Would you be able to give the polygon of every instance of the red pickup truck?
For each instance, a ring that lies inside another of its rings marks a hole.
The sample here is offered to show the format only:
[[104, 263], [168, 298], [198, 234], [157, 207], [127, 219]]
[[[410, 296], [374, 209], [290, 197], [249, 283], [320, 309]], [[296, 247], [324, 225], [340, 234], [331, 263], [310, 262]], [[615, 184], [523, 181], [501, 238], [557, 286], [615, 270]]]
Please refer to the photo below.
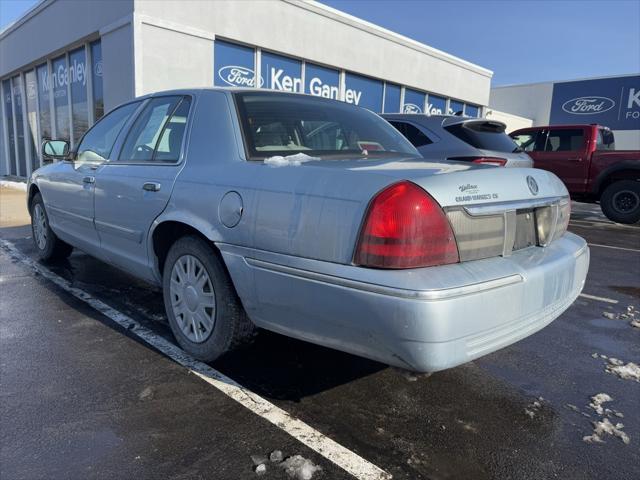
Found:
[[599, 125], [585, 125], [544, 126], [520, 129], [509, 134], [519, 146], [534, 159], [534, 167], [554, 172], [565, 184], [574, 200], [588, 202], [599, 202], [603, 213], [611, 220], [618, 223], [631, 224], [640, 221], [640, 151], [616, 150], [613, 132], [609, 128]]

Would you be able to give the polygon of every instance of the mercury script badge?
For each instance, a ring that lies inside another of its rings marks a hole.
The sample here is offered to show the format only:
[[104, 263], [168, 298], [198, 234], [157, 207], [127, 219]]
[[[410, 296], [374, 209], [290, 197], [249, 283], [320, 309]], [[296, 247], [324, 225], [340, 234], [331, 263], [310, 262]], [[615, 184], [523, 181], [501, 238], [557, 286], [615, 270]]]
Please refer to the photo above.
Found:
[[531, 176], [527, 176], [526, 181], [527, 179], [527, 184], [530, 190], [533, 195], [537, 195], [539, 190], [538, 184], [537, 183], [535, 179]]

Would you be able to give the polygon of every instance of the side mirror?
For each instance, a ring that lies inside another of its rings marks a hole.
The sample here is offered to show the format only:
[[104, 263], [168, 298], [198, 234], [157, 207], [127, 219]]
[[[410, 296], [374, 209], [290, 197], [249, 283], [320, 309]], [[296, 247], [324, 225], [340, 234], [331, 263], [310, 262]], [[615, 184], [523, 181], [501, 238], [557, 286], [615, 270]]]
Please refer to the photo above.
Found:
[[64, 140], [45, 140], [42, 144], [42, 150], [43, 161], [62, 160], [67, 159], [69, 155], [70, 145], [68, 141]]

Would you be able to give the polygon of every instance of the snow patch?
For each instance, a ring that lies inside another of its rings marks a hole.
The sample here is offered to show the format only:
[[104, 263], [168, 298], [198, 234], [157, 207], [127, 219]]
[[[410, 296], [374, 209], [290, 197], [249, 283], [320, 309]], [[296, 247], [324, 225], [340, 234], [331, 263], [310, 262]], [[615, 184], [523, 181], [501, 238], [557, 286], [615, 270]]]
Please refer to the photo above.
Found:
[[605, 368], [605, 371], [626, 380], [633, 380], [640, 383], [640, 366], [632, 362], [625, 363], [620, 360], [613, 358], [608, 359], [609, 363]]
[[536, 414], [539, 412], [542, 407], [542, 403], [545, 399], [542, 397], [538, 397], [538, 399], [529, 404], [524, 410], [524, 413], [532, 419], [535, 418]]
[[602, 312], [603, 317], [613, 320], [628, 320], [631, 326], [636, 328], [640, 328], [640, 312], [634, 305], [629, 305], [625, 312], [617, 314], [610, 312]]
[[605, 393], [600, 393], [591, 397], [592, 402], [589, 404], [589, 408], [595, 410], [598, 415], [603, 415], [604, 411], [602, 404], [604, 403], [613, 401], [612, 397]]
[[261, 476], [265, 474], [267, 470], [267, 468], [265, 464], [261, 463], [254, 468], [255, 473], [259, 476]]
[[25, 182], [21, 182], [5, 180], [0, 180], [0, 188], [9, 188], [19, 190], [26, 192], [27, 188], [27, 184]]
[[281, 462], [278, 466], [284, 469], [286, 474], [292, 479], [301, 480], [311, 480], [315, 473], [323, 469], [319, 466], [314, 464], [309, 460], [299, 455], [294, 455]]
[[623, 431], [624, 425], [621, 423], [612, 424], [607, 417], [600, 421], [596, 421], [592, 422], [594, 427], [593, 434], [588, 436], [583, 436], [583, 441], [587, 443], [604, 443], [603, 436], [607, 435], [619, 437], [624, 444], [630, 444], [630, 437]]
[[269, 165], [274, 167], [291, 166], [299, 166], [303, 163], [311, 161], [322, 160], [317, 157], [312, 157], [303, 153], [299, 153], [294, 155], [284, 156], [275, 156], [269, 157], [264, 159], [264, 164]]

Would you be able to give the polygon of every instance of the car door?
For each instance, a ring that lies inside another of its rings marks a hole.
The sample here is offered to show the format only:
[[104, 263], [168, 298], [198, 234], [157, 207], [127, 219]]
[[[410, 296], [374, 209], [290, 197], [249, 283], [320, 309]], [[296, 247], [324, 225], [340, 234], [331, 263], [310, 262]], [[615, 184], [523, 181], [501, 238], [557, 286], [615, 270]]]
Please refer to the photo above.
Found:
[[140, 102], [135, 102], [121, 106], [100, 119], [83, 137], [71, 161], [60, 162], [47, 178], [40, 179], [39, 183], [53, 230], [64, 240], [93, 255], [100, 256], [99, 238], [94, 223], [94, 210], [95, 176], [109, 155], [119, 133]]
[[153, 278], [147, 250], [147, 236], [153, 221], [164, 209], [169, 200], [175, 179], [183, 165], [184, 141], [191, 100], [190, 96], [162, 96], [150, 98], [117, 147], [119, 151], [117, 158], [104, 164], [96, 176], [95, 222], [102, 247], [111, 262], [143, 278]]
[[588, 173], [588, 164], [585, 129], [577, 127], [550, 127], [545, 136], [537, 141], [533, 152], [534, 166], [555, 173], [566, 185], [570, 192], [575, 193], [584, 192], [586, 187], [585, 181]]

